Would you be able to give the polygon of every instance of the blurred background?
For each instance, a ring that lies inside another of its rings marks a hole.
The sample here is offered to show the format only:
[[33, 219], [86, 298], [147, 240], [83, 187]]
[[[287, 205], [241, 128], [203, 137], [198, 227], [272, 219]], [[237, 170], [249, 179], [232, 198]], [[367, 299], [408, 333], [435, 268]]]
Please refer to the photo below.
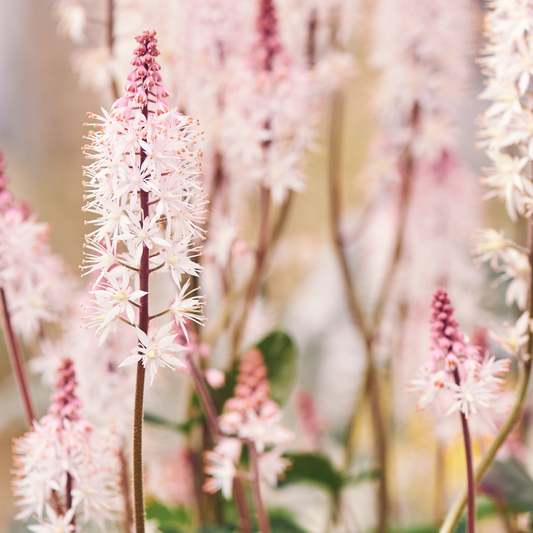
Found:
[[[0, 72], [0, 147], [6, 159], [13, 193], [28, 202], [40, 221], [49, 222], [51, 244], [77, 278], [86, 228], [84, 224], [82, 174], [86, 113], [110, 108], [114, 98], [110, 89], [83, 86], [72, 64], [80, 46], [58, 31], [58, 4], [51, 0], [0, 0]], [[364, 354], [361, 337], [350, 321], [343, 286], [332, 245], [327, 181], [331, 116], [329, 98], [324, 98], [316, 128], [316, 148], [305, 153], [306, 188], [296, 195], [283, 237], [275, 253], [263, 291], [264, 312], [249, 335], [252, 343], [276, 326], [292, 335], [299, 352], [297, 383], [285, 408], [286, 425], [297, 434], [295, 449], [306, 448], [301, 407], [311, 395], [312, 411], [321, 423], [319, 448], [337, 465], [342, 462], [342, 438], [354, 403], [360, 395], [364, 371]], [[456, 429], [437, 428], [432, 412], [414, 413], [415, 397], [405, 395], [405, 383], [427, 359], [428, 332], [425, 324], [430, 302], [424, 283], [430, 283], [423, 274], [440, 261], [430, 243], [425, 243], [415, 229], [409, 229], [421, 250], [413, 246], [404, 258], [401, 275], [402, 301], [415, 300], [422, 318], [407, 325], [404, 338], [389, 338], [377, 356], [390, 439], [389, 450], [392, 523], [398, 528], [435, 523], [464, 481], [464, 462], [458, 420]], [[389, 251], [395, 206], [393, 199], [378, 191], [388, 182], [378, 180], [391, 163], [380, 149], [389, 122], [376, 111], [375, 96], [379, 90], [380, 70], [372, 60], [376, 34], [374, 19], [378, 1], [362, 0], [351, 12], [353, 27], [345, 46], [355, 65], [354, 74], [345, 78], [341, 149], [342, 215], [347, 232], [363, 236], [346, 244], [353, 272], [365, 301], [371, 300]], [[487, 157], [476, 147], [476, 118], [487, 106], [476, 97], [483, 89], [482, 76], [476, 63], [482, 43], [483, 3], [462, 2], [469, 15], [469, 47], [463, 53], [469, 73], [456, 110], [457, 156], [462, 160], [458, 186], [437, 202], [427, 189], [418, 191], [418, 216], [413, 226], [431, 226], [432, 206], [439, 205], [461, 230], [451, 229], [453, 246], [460, 249], [464, 262], [469, 262], [470, 233], [478, 226], [506, 227], [508, 235], [523, 243], [525, 229], [508, 223], [502, 205], [482, 203], [479, 181]], [[12, 440], [25, 432], [23, 414], [4, 347], [0, 344], [0, 526], [3, 531], [25, 531], [25, 525], [12, 521], [15, 513], [11, 492]], [[516, 320], [519, 310], [504, 305], [505, 285], [491, 290], [491, 273], [483, 267], [450, 282], [452, 298], [457, 298], [457, 317], [470, 336], [476, 326], [487, 327], [490, 321]], [[166, 20], [158, 38], [164, 47], [180, 46], [186, 13], [196, 2], [155, 0], [148, 3], [118, 2], [116, 8], [131, 12], [120, 21], [116, 58], [124, 62], [135, 45], [132, 37], [145, 25], [159, 31], [158, 22]], [[267, 497], [270, 507], [288, 507], [304, 531], [325, 531], [328, 523], [328, 493], [320, 488], [299, 484], [270, 490]], [[344, 491], [351, 517], [347, 531], [361, 531], [375, 525], [375, 480], [370, 479]], [[353, 435], [357, 442], [353, 473], [365, 472], [372, 468], [374, 451], [369, 413], [363, 408]], [[181, 395], [172, 386], [153, 394], [149, 402], [173, 419], [179, 420], [183, 410], [175, 405]], [[302, 2], [280, 2], [279, 20], [284, 38], [298, 20], [297, 8]], [[35, 374], [30, 380], [40, 417], [46, 413], [50, 391]], [[254, 234], [254, 195], [249, 196], [242, 227], [247, 239]], [[175, 441], [162, 429], [148, 428], [156, 450]], [[380, 199], [363, 231], [358, 228], [372, 194]], [[482, 531], [503, 531], [502, 519], [496, 516], [481, 522]], [[175, 104], [181, 99], [178, 76], [170, 84]], [[454, 200], [468, 196], [472, 202], [469, 213]], [[35, 346], [24, 346], [27, 358], [38, 355]], [[399, 22], [405, 33], [411, 32], [407, 16]], [[487, 442], [479, 439], [474, 450], [478, 456]], [[528, 469], [531, 453], [525, 449], [524, 463]], [[128, 64], [118, 67], [122, 81]], [[100, 37], [96, 31], [83, 46]], [[174, 35], [175, 41], [165, 43], [166, 35]], [[175, 49], [178, 62], [184, 50]], [[394, 312], [383, 320], [395, 321]], [[522, 431], [528, 433], [527, 417]], [[439, 430], [448, 436], [441, 440]]]

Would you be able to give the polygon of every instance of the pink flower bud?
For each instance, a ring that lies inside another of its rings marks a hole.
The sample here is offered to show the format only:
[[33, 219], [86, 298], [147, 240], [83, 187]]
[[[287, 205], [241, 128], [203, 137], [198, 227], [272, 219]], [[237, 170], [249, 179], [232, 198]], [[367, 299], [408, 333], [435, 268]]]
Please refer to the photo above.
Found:
[[216, 389], [222, 387], [225, 383], [225, 373], [217, 369], [207, 369], [205, 372], [205, 377], [207, 381], [211, 387]]
[[137, 103], [143, 105], [147, 102], [147, 95], [145, 91], [143, 90], [139, 90], [136, 94], [134, 100]]

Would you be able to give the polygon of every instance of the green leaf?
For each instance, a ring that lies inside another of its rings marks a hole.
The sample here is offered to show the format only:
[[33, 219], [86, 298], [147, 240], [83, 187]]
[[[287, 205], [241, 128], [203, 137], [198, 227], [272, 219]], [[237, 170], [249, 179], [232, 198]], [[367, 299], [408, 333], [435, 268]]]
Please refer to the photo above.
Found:
[[291, 337], [284, 332], [276, 330], [268, 334], [256, 345], [263, 355], [268, 372], [268, 376], [271, 386], [271, 398], [282, 406], [288, 400], [296, 379], [298, 360], [298, 351], [296, 346]]
[[144, 421], [147, 423], [164, 427], [171, 430], [179, 432], [185, 434], [189, 434], [194, 427], [200, 424], [204, 420], [203, 414], [196, 417], [194, 417], [183, 423], [177, 423], [171, 422], [158, 416], [151, 413], [145, 412], [144, 415]]
[[339, 494], [346, 481], [344, 477], [334, 466], [326, 455], [315, 453], [288, 453], [283, 455], [292, 462], [292, 467], [285, 472], [286, 478], [279, 485], [284, 485], [298, 483], [308, 483], [325, 489], [335, 497]]
[[501, 503], [508, 510], [514, 512], [529, 512], [533, 511], [533, 481], [524, 467], [514, 459], [503, 462], [499, 461], [495, 461], [485, 475], [482, 480], [480, 489], [483, 493]]
[[272, 509], [269, 509], [269, 520], [271, 528], [271, 533], [306, 533], [296, 522], [292, 514], [287, 509], [281, 508], [276, 508]]
[[159, 530], [163, 533], [183, 533], [189, 530], [193, 524], [193, 516], [190, 510], [183, 506], [168, 507], [159, 501], [153, 501], [147, 505], [146, 512], [147, 519], [157, 521]]

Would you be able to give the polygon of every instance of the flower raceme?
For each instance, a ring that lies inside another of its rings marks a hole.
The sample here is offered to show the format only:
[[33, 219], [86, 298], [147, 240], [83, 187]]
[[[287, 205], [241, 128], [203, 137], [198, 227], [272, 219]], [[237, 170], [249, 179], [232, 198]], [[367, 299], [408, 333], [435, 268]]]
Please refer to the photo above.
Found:
[[[528, 162], [533, 159], [533, 144], [531, 134], [531, 125], [533, 121], [533, 112], [530, 95], [528, 89], [531, 84], [533, 50], [530, 44], [533, 16], [529, 2], [517, 1], [490, 0], [488, 4], [489, 9], [486, 20], [488, 40], [481, 63], [488, 78], [487, 87], [479, 97], [492, 102], [482, 117], [482, 144], [492, 162], [492, 167], [487, 170], [486, 183], [492, 190], [487, 197], [497, 197], [504, 201], [511, 220], [516, 221], [517, 215], [532, 211], [533, 184], [526, 171]], [[517, 156], [506, 153], [512, 146], [516, 147]]]
[[[198, 123], [174, 109], [170, 110], [165, 101], [169, 93], [163, 84], [156, 59], [159, 54], [155, 32], [144, 32], [136, 39], [138, 43], [125, 90], [127, 95], [116, 101], [110, 113], [103, 111], [103, 116], [89, 115], [95, 122], [88, 138], [91, 143], [83, 148], [92, 163], [85, 168], [87, 195], [84, 210], [96, 216], [91, 222], [96, 228], [86, 236], [87, 253], [83, 268], [86, 273], [98, 273], [91, 302], [93, 313], [88, 324], [96, 328], [103, 341], [119, 319], [136, 327], [141, 349], [122, 363], [132, 364], [139, 360], [150, 370], [152, 382], [159, 366], [174, 367], [181, 364], [175, 356], [179, 348], [173, 341], [176, 335], [171, 331], [173, 324], [182, 329], [186, 318], [203, 324], [203, 299], [189, 290], [190, 282], [182, 280], [184, 276], [198, 276], [201, 269], [193, 259], [201, 253], [197, 242], [204, 238], [203, 222], [207, 203], [202, 187], [199, 158], [203, 152], [198, 146], [202, 133], [197, 130]], [[155, 271], [170, 274], [177, 288], [176, 299], [171, 308], [157, 315], [170, 313], [175, 319], [158, 329], [148, 330], [149, 316], [141, 323], [141, 307], [148, 308], [148, 276]]]
[[74, 520], [84, 523], [95, 519], [102, 528], [105, 520], [115, 520], [123, 506], [122, 497], [118, 491], [120, 484], [119, 438], [112, 431], [97, 429], [77, 413], [81, 404], [74, 392], [77, 385], [73, 363], [70, 359], [63, 359], [55, 384], [56, 390], [51, 397], [52, 402], [47, 415], [34, 424], [30, 432], [14, 442], [14, 456], [16, 478], [12, 484], [17, 503], [21, 510], [16, 518], [26, 521], [31, 515], [37, 519], [38, 524], [27, 527], [37, 533], [55, 531], [75, 531]]
[[445, 290], [440, 288], [435, 291], [431, 307], [430, 321], [431, 325], [430, 359], [421, 369], [417, 378], [410, 382], [408, 391], [421, 391], [421, 396], [416, 406], [418, 410], [423, 409], [433, 403], [446, 399], [451, 405], [446, 414], [458, 411], [462, 412], [467, 420], [472, 415], [479, 415], [490, 423], [491, 417], [491, 401], [495, 399], [503, 392], [502, 385], [504, 381], [502, 377], [509, 369], [510, 359], [497, 360], [486, 352], [481, 354], [479, 348], [468, 344], [466, 338], [458, 329], [459, 325], [453, 314], [453, 308]]
[[261, 353], [257, 348], [253, 348], [244, 355], [239, 370], [234, 396], [225, 403], [225, 412], [219, 418], [219, 424], [222, 432], [229, 437], [221, 439], [213, 451], [207, 452], [205, 457], [207, 465], [204, 471], [211, 476], [204, 486], [204, 490], [213, 493], [221, 489], [225, 498], [231, 497], [233, 480], [237, 473], [237, 466], [241, 453], [242, 443], [252, 442], [259, 454], [258, 461], [260, 478], [274, 487], [277, 480], [290, 465], [289, 461], [281, 456], [286, 446], [292, 442], [294, 435], [281, 424], [282, 413], [277, 403], [270, 399], [270, 384], [267, 377], [267, 370]]
[[43, 223], [39, 223], [26, 205], [17, 201], [8, 189], [9, 180], [5, 173], [4, 155], [0, 152], [0, 286], [5, 292], [12, 316], [13, 329], [28, 342], [32, 341], [40, 331], [43, 323], [55, 321], [65, 309], [66, 296], [69, 292], [71, 285], [65, 273], [65, 266], [59, 257], [51, 252], [49, 244], [49, 226]]

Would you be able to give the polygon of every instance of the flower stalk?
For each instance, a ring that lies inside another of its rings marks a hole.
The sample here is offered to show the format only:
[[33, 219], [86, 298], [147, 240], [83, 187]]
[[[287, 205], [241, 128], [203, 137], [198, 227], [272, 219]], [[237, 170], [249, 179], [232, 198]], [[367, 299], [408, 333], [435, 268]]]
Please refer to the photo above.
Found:
[[250, 462], [252, 473], [252, 495], [255, 508], [257, 513], [259, 529], [260, 533], [270, 533], [270, 526], [268, 516], [265, 510], [261, 496], [260, 487], [260, 476], [257, 450], [254, 442], [249, 440], [248, 446], [250, 457]]
[[30, 392], [26, 370], [20, 346], [13, 329], [8, 305], [4, 288], [0, 286], [0, 300], [2, 319], [2, 323], [7, 347], [14, 375], [23, 405], [26, 421], [29, 429], [36, 419], [35, 411]]

